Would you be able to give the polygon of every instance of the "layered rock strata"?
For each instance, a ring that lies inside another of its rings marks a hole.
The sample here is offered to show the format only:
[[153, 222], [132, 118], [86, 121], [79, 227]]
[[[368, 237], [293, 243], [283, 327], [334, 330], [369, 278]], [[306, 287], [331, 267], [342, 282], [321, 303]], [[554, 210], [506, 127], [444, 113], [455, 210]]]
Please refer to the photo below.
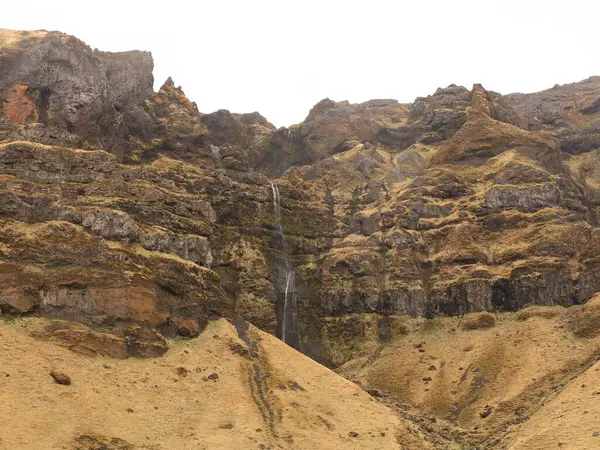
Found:
[[[383, 334], [387, 316], [404, 315], [431, 317], [483, 311], [511, 311], [531, 305], [571, 305], [586, 302], [600, 286], [597, 216], [600, 203], [599, 127], [600, 77], [538, 93], [502, 96], [475, 84], [472, 90], [452, 85], [407, 105], [391, 100], [374, 100], [360, 104], [323, 100], [313, 107], [304, 122], [279, 130], [259, 114], [202, 113], [169, 78], [156, 94], [152, 89], [152, 57], [144, 52], [109, 53], [93, 50], [75, 38], [58, 33], [5, 31], [0, 32], [0, 240], [2, 286], [0, 304], [4, 311], [49, 315], [107, 326], [139, 324], [168, 333], [195, 336], [210, 317], [241, 315], [266, 331], [281, 334], [287, 272], [294, 270], [300, 349], [326, 364], [339, 364], [326, 342], [361, 332], [362, 314], [377, 316]], [[279, 186], [279, 219], [274, 211], [272, 184]]]

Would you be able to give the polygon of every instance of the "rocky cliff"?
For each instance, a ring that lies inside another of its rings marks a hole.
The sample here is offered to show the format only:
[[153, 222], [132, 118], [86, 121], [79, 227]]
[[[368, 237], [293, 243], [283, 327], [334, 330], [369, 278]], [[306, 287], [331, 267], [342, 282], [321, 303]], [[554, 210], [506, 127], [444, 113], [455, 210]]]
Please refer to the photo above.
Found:
[[365, 336], [367, 321], [385, 338], [391, 316], [408, 315], [416, 317], [453, 316], [480, 311], [513, 311], [532, 305], [571, 305], [585, 303], [600, 287], [600, 251], [597, 214], [600, 203], [600, 106], [600, 77], [536, 93], [501, 96], [476, 84], [471, 90], [453, 85], [406, 105], [392, 100], [374, 100], [360, 104], [323, 100], [313, 107], [302, 123], [278, 130], [258, 113], [234, 114], [224, 110], [204, 115], [169, 78], [158, 92], [153, 92], [152, 56], [144, 52], [109, 53], [93, 50], [74, 37], [54, 32], [17, 32], [1, 30], [0, 41], [0, 243], [2, 288], [0, 306], [5, 313], [60, 316], [123, 334], [139, 326], [168, 335], [196, 336], [210, 318], [241, 315], [265, 331], [281, 336], [284, 322], [289, 321], [285, 340], [321, 362], [339, 366], [353, 354], [340, 358], [339, 347]]

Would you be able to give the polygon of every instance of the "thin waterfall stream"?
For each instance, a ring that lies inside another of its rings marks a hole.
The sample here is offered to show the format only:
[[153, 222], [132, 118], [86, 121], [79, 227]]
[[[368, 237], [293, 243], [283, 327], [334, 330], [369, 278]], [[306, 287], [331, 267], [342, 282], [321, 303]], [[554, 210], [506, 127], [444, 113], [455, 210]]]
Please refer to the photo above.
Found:
[[281, 316], [281, 340], [291, 346], [300, 349], [300, 338], [297, 324], [298, 322], [297, 301], [295, 281], [296, 274], [291, 263], [284, 230], [282, 225], [281, 206], [281, 199], [279, 187], [276, 183], [271, 183], [271, 187], [273, 195], [273, 204], [276, 221], [276, 225], [281, 243], [284, 274], [285, 274], [284, 299], [283, 310]]

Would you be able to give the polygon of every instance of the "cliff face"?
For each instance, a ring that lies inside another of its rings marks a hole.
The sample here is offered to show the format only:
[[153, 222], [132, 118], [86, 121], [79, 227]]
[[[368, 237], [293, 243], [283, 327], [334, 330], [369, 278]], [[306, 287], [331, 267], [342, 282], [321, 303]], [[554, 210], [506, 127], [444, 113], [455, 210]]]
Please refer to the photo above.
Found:
[[471, 90], [451, 85], [407, 106], [392, 100], [375, 100], [357, 105], [325, 99], [314, 106], [303, 123], [278, 130], [259, 114], [201, 113], [169, 79], [157, 93], [152, 92], [152, 57], [147, 52], [108, 53], [92, 50], [76, 38], [57, 33], [0, 31], [0, 198], [2, 277], [1, 308], [6, 311], [61, 316], [109, 328], [142, 324], [167, 334], [196, 335], [210, 317], [240, 314], [264, 330], [281, 335], [285, 321], [287, 329], [284, 339], [322, 362], [340, 365], [335, 343], [361, 338], [367, 313], [383, 336], [389, 316], [408, 314], [414, 316], [458, 315], [478, 311], [516, 310], [529, 305], [571, 305], [586, 302], [600, 287], [597, 215], [600, 202], [599, 127], [600, 79], [594, 78], [539, 93], [502, 96], [477, 85]]
[[20, 136], [41, 142], [63, 145], [74, 144], [86, 148], [100, 148], [114, 153], [122, 158], [127, 151], [128, 130], [123, 121], [139, 115], [138, 103], [152, 93], [153, 78], [152, 74], [153, 64], [151, 55], [147, 52], [130, 52], [118, 54], [94, 51], [76, 38], [58, 33], [35, 32], [37, 33], [2, 31], [4, 44], [0, 52], [0, 89], [3, 93], [3, 116], [11, 122], [21, 125], [42, 123], [45, 127], [26, 127], [20, 130]]

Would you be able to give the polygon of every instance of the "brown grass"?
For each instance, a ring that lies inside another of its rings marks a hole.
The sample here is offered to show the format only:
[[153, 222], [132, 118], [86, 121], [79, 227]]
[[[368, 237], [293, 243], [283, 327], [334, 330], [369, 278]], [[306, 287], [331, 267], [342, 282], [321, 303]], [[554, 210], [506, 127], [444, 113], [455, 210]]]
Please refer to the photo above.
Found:
[[539, 317], [547, 319], [553, 318], [560, 315], [564, 313], [565, 309], [559, 306], [554, 307], [546, 306], [531, 306], [519, 311], [515, 314], [515, 318], [522, 321], [527, 320], [534, 317]]
[[[209, 324], [204, 333], [196, 339], [171, 341], [171, 349], [163, 358], [140, 360], [81, 356], [57, 345], [29, 337], [23, 324], [34, 319], [22, 319], [13, 324], [0, 324], [0, 377], [2, 385], [0, 392], [1, 448], [14, 450], [95, 448], [113, 442], [121, 447], [158, 450], [283, 448], [294, 449], [398, 449], [397, 437], [405, 449], [431, 448], [409, 424], [355, 385], [292, 349], [275, 338], [251, 327], [248, 334], [257, 347], [258, 357], [249, 357], [247, 352], [240, 354], [239, 349], [249, 346], [237, 334], [233, 326], [223, 319]], [[66, 373], [72, 380], [72, 386], [60, 386], [48, 375], [53, 369]]]
[[600, 296], [598, 295], [584, 305], [571, 309], [566, 316], [568, 327], [576, 336], [586, 338], [592, 338], [600, 336]]
[[[400, 337], [376, 354], [350, 361], [340, 368], [339, 372], [385, 394], [387, 401], [405, 406], [411, 414], [427, 418], [434, 415], [438, 429], [457, 427], [465, 431], [461, 438], [466, 446], [485, 448], [503, 448], [519, 436], [518, 421], [525, 417], [533, 417], [567, 385], [576, 394], [579, 378], [596, 358], [600, 343], [600, 335], [589, 332], [589, 339], [578, 338], [579, 329], [573, 325], [564, 327], [565, 319], [562, 315], [544, 315], [525, 320], [518, 319], [514, 313], [498, 314], [494, 323], [492, 314], [477, 314], [468, 315], [462, 322], [473, 323], [465, 328], [458, 317], [436, 318], [433, 325], [409, 326], [410, 332]], [[573, 436], [573, 442], [578, 442], [577, 427], [553, 431], [541, 422], [537, 429], [548, 436], [543, 442], [546, 446], [534, 446], [536, 429], [527, 427], [527, 445], [513, 447], [520, 449], [555, 448], [548, 445], [554, 433], [565, 437], [562, 441], [568, 443], [568, 435]], [[591, 426], [593, 419], [600, 416], [600, 402], [592, 403], [592, 396], [578, 414], [586, 413], [585, 421]], [[491, 414], [483, 419], [480, 415], [488, 404], [491, 408]], [[559, 416], [560, 406], [554, 406], [555, 420]], [[591, 318], [591, 304], [583, 311]], [[595, 447], [567, 446], [563, 448], [596, 448]], [[413, 320], [417, 325], [422, 319]]]
[[0, 48], [5, 48], [10, 49], [18, 47], [19, 43], [25, 39], [38, 39], [42, 38], [48, 34], [48, 32], [44, 30], [30, 31], [19, 31], [4, 29], [0, 29]]
[[460, 327], [464, 330], [475, 330], [489, 328], [494, 327], [496, 322], [493, 314], [486, 312], [481, 312], [477, 313], [473, 313], [465, 316]]

